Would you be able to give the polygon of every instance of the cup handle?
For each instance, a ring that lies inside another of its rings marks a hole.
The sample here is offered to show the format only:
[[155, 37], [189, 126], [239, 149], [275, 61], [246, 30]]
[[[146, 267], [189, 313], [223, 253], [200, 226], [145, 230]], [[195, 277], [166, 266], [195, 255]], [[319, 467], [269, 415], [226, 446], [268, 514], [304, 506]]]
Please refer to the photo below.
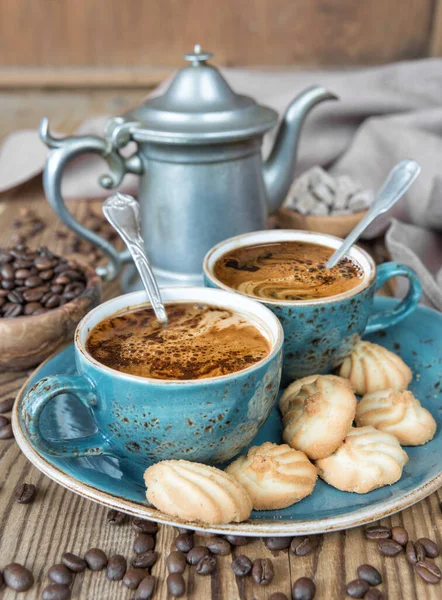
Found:
[[378, 331], [397, 324], [408, 316], [416, 307], [421, 297], [422, 289], [420, 282], [415, 272], [409, 267], [403, 264], [394, 262], [382, 263], [377, 269], [376, 284], [376, 290], [377, 292], [388, 279], [398, 276], [404, 276], [409, 279], [410, 285], [407, 295], [394, 309], [376, 313], [370, 316], [365, 330], [364, 335]]
[[21, 412], [22, 421], [32, 443], [38, 450], [50, 455], [62, 458], [109, 454], [114, 454], [109, 443], [102, 434], [98, 431], [90, 436], [62, 441], [57, 440], [51, 441], [44, 438], [40, 431], [40, 421], [42, 412], [45, 406], [56, 396], [65, 393], [73, 394], [91, 412], [92, 407], [97, 405], [96, 395], [90, 383], [84, 378], [80, 376], [62, 376], [54, 375], [42, 379], [29, 390], [24, 399]]

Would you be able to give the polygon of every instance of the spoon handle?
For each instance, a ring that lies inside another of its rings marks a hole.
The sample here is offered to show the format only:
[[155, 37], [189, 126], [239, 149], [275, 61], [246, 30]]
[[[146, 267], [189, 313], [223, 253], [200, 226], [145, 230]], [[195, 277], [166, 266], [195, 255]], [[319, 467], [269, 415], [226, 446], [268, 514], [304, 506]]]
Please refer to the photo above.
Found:
[[421, 170], [420, 166], [416, 161], [410, 160], [401, 160], [389, 173], [384, 183], [378, 191], [371, 207], [367, 213], [345, 239], [342, 244], [332, 255], [326, 264], [326, 268], [333, 268], [345, 255], [367, 227], [381, 214], [390, 209], [403, 195], [409, 188], [418, 176]]

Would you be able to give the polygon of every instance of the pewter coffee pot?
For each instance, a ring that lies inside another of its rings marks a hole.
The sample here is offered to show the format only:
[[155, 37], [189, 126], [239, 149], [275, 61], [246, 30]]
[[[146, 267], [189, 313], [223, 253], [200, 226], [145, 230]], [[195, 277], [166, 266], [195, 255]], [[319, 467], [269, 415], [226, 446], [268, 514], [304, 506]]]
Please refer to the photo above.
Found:
[[[177, 73], [163, 95], [150, 98], [138, 108], [109, 120], [103, 138], [89, 136], [54, 138], [49, 131], [47, 119], [43, 119], [40, 128], [41, 139], [52, 149], [44, 173], [44, 186], [47, 199], [62, 221], [82, 237], [97, 245], [110, 259], [108, 266], [100, 273], [109, 280], [117, 275], [123, 264], [131, 260], [127, 252], [118, 253], [110, 243], [81, 224], [68, 212], [61, 194], [61, 180], [64, 169], [72, 159], [83, 153], [94, 153], [102, 156], [108, 163], [109, 173], [100, 178], [100, 184], [108, 190], [117, 187], [127, 172], [141, 176], [138, 197], [141, 207], [142, 234], [154, 272], [161, 285], [196, 285], [202, 282], [202, 259], [208, 250], [223, 239], [243, 233], [266, 228], [267, 217], [281, 205], [292, 182], [299, 134], [305, 117], [312, 107], [324, 100], [336, 98], [333, 94], [319, 86], [308, 88], [292, 102], [285, 113], [269, 158], [263, 163], [261, 149], [263, 134], [276, 125], [278, 116], [274, 110], [257, 104], [252, 98], [234, 93], [217, 69], [206, 62], [213, 56], [196, 45], [193, 52], [183, 56], [190, 64]], [[137, 143], [137, 152], [125, 158], [120, 152], [131, 140]]]

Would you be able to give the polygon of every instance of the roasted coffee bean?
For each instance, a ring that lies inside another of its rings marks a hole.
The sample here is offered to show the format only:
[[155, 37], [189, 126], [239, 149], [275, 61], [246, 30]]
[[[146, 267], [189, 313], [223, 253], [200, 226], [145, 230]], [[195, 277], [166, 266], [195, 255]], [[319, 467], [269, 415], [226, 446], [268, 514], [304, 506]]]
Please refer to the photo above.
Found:
[[274, 570], [272, 561], [267, 558], [262, 559], [257, 559], [253, 562], [252, 571], [252, 578], [257, 584], [266, 586], [270, 584], [273, 579], [274, 575]]
[[150, 550], [144, 553], [139, 554], [134, 557], [131, 562], [132, 566], [136, 568], [149, 568], [157, 562], [158, 558], [158, 553], [153, 550]]
[[430, 561], [425, 560], [423, 561], [419, 561], [414, 567], [417, 574], [426, 582], [430, 584], [435, 584], [439, 583], [442, 577], [442, 573], [438, 566], [434, 563]]
[[30, 315], [35, 311], [44, 307], [38, 302], [30, 302], [24, 306], [24, 314], [26, 315]]
[[13, 303], [22, 304], [24, 303], [24, 298], [22, 294], [16, 290], [13, 290], [9, 292], [7, 297], [8, 301]]
[[185, 570], [187, 562], [186, 561], [186, 557], [184, 553], [180, 551], [175, 550], [168, 555], [166, 559], [166, 567], [170, 573], [175, 573], [182, 574]]
[[198, 545], [200, 546], [195, 546], [187, 553], [186, 557], [187, 563], [191, 565], [195, 565], [205, 556], [209, 555], [209, 550], [204, 546]]
[[2, 288], [6, 290], [10, 290], [14, 288], [15, 286], [14, 281], [12, 280], [7, 280], [3, 279], [1, 283]]
[[384, 596], [382, 592], [379, 590], [375, 588], [370, 588], [365, 597], [365, 600], [384, 600]]
[[6, 280], [13, 280], [15, 276], [13, 267], [9, 264], [5, 264], [1, 269], [1, 277]]
[[73, 578], [72, 571], [63, 564], [55, 564], [50, 567], [48, 571], [48, 577], [53, 583], [65, 585], [69, 586], [71, 583]]
[[186, 590], [185, 581], [182, 575], [177, 573], [172, 573], [168, 575], [166, 582], [169, 594], [174, 597], [182, 597], [185, 593]]
[[425, 548], [419, 542], [415, 542], [409, 541], [406, 546], [405, 550], [407, 559], [410, 564], [416, 564], [417, 562], [425, 560], [426, 556]]
[[269, 600], [288, 600], [287, 596], [283, 593], [279, 592], [274, 592], [269, 598]]
[[62, 285], [51, 285], [51, 292], [58, 294], [60, 294], [63, 292], [64, 288]]
[[29, 288], [33, 288], [41, 286], [43, 283], [42, 279], [36, 275], [35, 275], [25, 279], [24, 284], [25, 286]]
[[317, 539], [314, 537], [308, 537], [304, 538], [294, 537], [290, 545], [290, 549], [293, 554], [297, 556], [306, 556], [312, 552], [316, 548], [317, 544]]
[[358, 567], [357, 572], [359, 579], [366, 581], [369, 585], [374, 586], [379, 585], [382, 581], [382, 576], [376, 568], [371, 565], [367, 564], [363, 564]]
[[69, 600], [71, 596], [71, 592], [70, 588], [66, 585], [54, 583], [45, 587], [42, 592], [42, 600]]
[[52, 268], [56, 266], [56, 261], [47, 257], [44, 256], [40, 256], [36, 258], [35, 257], [34, 264], [38, 271], [45, 271]]
[[4, 568], [3, 573], [3, 578], [6, 585], [17, 592], [21, 592], [29, 590], [34, 582], [34, 578], [31, 572], [25, 567], [17, 563], [11, 563]]
[[125, 514], [114, 509], [112, 509], [108, 511], [107, 516], [107, 522], [112, 525], [121, 525], [126, 520], [126, 516]]
[[315, 596], [316, 592], [316, 587], [312, 579], [305, 577], [300, 577], [294, 584], [292, 590], [292, 600], [313, 600]]
[[76, 270], [73, 269], [69, 269], [65, 271], [64, 270], [63, 275], [67, 277], [71, 282], [80, 281], [83, 279], [83, 275]]
[[422, 545], [425, 551], [427, 557], [434, 558], [438, 557], [439, 555], [439, 548], [437, 544], [433, 541], [427, 538], [419, 538], [416, 543], [418, 543]]
[[78, 573], [83, 572], [86, 567], [86, 561], [82, 558], [74, 554], [69, 552], [65, 552], [62, 556], [62, 562], [67, 568], [73, 572]]
[[253, 541], [253, 538], [245, 536], [226, 535], [225, 538], [230, 544], [236, 547], [247, 545]]
[[35, 485], [26, 483], [20, 483], [15, 487], [14, 492], [14, 497], [15, 501], [21, 504], [27, 504], [31, 503], [34, 499], [36, 494], [36, 489]]
[[133, 547], [134, 553], [139, 554], [144, 553], [155, 548], [155, 541], [152, 535], [146, 534], [138, 534], [134, 541]]
[[0, 297], [5, 298], [6, 298], [6, 297], [9, 292], [9, 290], [0, 288]]
[[44, 306], [47, 308], [51, 309], [59, 306], [61, 301], [60, 296], [59, 296], [55, 294], [51, 294], [48, 299], [44, 302]]
[[15, 401], [14, 397], [9, 397], [2, 400], [0, 400], [0, 413], [5, 413], [11, 411]]
[[12, 427], [10, 423], [2, 427], [0, 427], [0, 440], [9, 439], [13, 438], [14, 437]]
[[231, 546], [227, 540], [219, 537], [212, 537], [207, 539], [206, 543], [206, 547], [209, 549], [212, 554], [217, 555], [225, 556], [231, 553]]
[[217, 560], [215, 556], [209, 554], [203, 557], [198, 563], [196, 567], [196, 571], [199, 575], [203, 575], [203, 576], [212, 574], [216, 570], [217, 564]]
[[105, 553], [101, 549], [97, 548], [91, 548], [85, 553], [84, 558], [89, 569], [93, 571], [99, 571], [105, 568], [107, 564], [107, 558]]
[[54, 283], [57, 284], [65, 285], [69, 283], [70, 283], [70, 279], [63, 274], [59, 274], [54, 280]]
[[0, 428], [5, 426], [9, 424], [10, 422], [10, 421], [6, 416], [0, 415]]
[[194, 543], [192, 534], [179, 534], [175, 539], [175, 548], [180, 551], [186, 553], [193, 548]]
[[391, 532], [390, 528], [382, 526], [371, 526], [366, 528], [364, 532], [365, 537], [370, 540], [380, 540], [387, 539], [391, 537]]
[[369, 588], [369, 584], [365, 580], [361, 579], [355, 579], [347, 584], [346, 589], [346, 594], [352, 598], [364, 598]]
[[14, 261], [13, 260], [13, 256], [5, 249], [1, 249], [0, 252], [0, 264], [3, 264]]
[[31, 271], [28, 269], [24, 268], [20, 268], [16, 270], [14, 274], [14, 278], [20, 280], [28, 278], [31, 274]]
[[294, 537], [270, 537], [264, 539], [265, 544], [268, 549], [274, 551], [283, 550], [289, 548]]
[[43, 271], [42, 270], [39, 274], [39, 277], [44, 281], [48, 281], [52, 279], [54, 275], [54, 271], [51, 269]]
[[110, 557], [107, 564], [106, 571], [107, 578], [112, 581], [118, 581], [122, 580], [126, 572], [127, 568], [127, 562], [125, 557], [121, 555], [117, 554]]
[[123, 584], [130, 589], [137, 589], [141, 582], [149, 573], [144, 569], [136, 568], [130, 568], [125, 574], [123, 578]]
[[406, 546], [407, 543], [409, 538], [407, 530], [402, 527], [393, 527], [391, 530], [391, 538], [402, 546]]
[[380, 553], [384, 555], [393, 557], [399, 554], [403, 550], [402, 546], [393, 540], [388, 539], [378, 541], [377, 546]]
[[149, 575], [143, 579], [136, 590], [134, 600], [149, 600], [153, 595], [155, 587], [156, 579], [154, 575]]
[[156, 522], [147, 520], [139, 519], [134, 519], [132, 522], [132, 526], [133, 530], [137, 533], [144, 533], [154, 535], [158, 530], [158, 525]]
[[3, 316], [6, 318], [14, 318], [20, 316], [23, 312], [23, 306], [19, 304], [15, 304], [11, 303], [6, 309], [6, 304], [3, 310]]
[[28, 302], [39, 302], [43, 297], [46, 293], [46, 291], [40, 287], [39, 288], [29, 289], [28, 289], [23, 292], [23, 296], [27, 303]]
[[239, 577], [243, 577], [249, 575], [252, 570], [253, 564], [249, 557], [245, 555], [238, 555], [233, 561], [231, 567], [235, 575]]

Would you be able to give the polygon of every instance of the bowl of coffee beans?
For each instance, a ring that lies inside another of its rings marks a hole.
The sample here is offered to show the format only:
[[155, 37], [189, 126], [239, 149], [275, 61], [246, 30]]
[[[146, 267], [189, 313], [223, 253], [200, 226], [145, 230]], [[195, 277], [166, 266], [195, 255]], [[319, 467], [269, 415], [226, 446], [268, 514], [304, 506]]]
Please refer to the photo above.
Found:
[[101, 293], [101, 281], [93, 269], [52, 253], [48, 248], [41, 247], [34, 250], [20, 244], [14, 247], [0, 249], [0, 370], [23, 370], [37, 365], [48, 356], [58, 347], [72, 339], [77, 324], [86, 313], [99, 304]]

